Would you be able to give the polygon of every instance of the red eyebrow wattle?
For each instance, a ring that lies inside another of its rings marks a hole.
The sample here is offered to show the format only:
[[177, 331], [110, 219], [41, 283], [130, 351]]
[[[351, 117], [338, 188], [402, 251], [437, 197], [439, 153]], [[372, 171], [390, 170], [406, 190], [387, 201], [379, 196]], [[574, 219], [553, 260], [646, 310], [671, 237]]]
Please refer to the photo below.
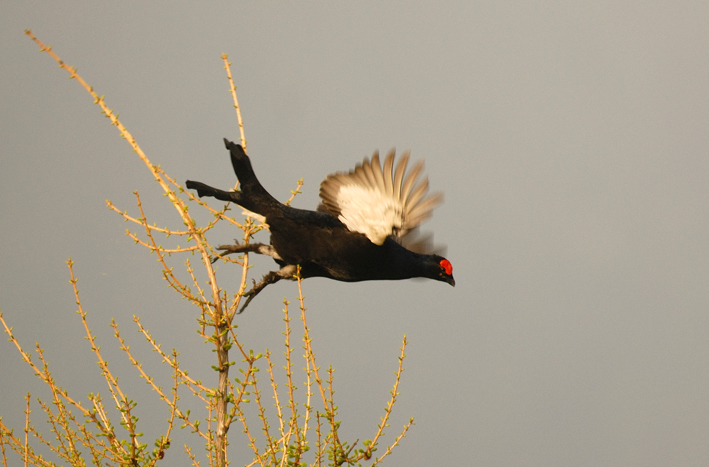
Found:
[[452, 264], [446, 259], [444, 259], [440, 261], [440, 265], [445, 271], [447, 275], [452, 275], [452, 271], [453, 269]]

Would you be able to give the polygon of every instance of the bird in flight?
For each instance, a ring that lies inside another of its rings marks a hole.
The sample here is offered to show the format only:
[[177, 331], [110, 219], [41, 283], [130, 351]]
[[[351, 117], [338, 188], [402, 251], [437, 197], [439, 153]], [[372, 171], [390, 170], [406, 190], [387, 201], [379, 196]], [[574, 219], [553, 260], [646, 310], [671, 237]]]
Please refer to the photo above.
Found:
[[225, 146], [230, 152], [232, 165], [240, 184], [240, 191], [224, 191], [196, 181], [186, 181], [186, 188], [196, 190], [199, 197], [208, 196], [239, 205], [251, 216], [262, 221], [270, 232], [270, 244], [256, 243], [228, 246], [228, 253], [252, 252], [272, 256], [281, 269], [268, 273], [244, 295], [247, 299], [240, 313], [264, 287], [283, 279], [294, 280], [299, 264], [301, 278], [322, 277], [349, 282], [372, 280], [397, 280], [421, 277], [433, 279], [455, 285], [451, 262], [433, 252], [429, 241], [416, 240], [416, 228], [431, 215], [433, 209], [442, 202], [442, 194], [428, 195], [428, 179], [418, 180], [423, 170], [422, 161], [406, 174], [409, 153], [403, 153], [395, 167], [393, 150], [386, 158], [382, 169], [377, 151], [369, 162], [366, 158], [349, 173], [332, 173], [321, 183], [320, 192], [322, 203], [316, 211], [298, 209], [281, 203], [269, 194], [256, 177], [249, 158], [240, 146], [224, 138]]

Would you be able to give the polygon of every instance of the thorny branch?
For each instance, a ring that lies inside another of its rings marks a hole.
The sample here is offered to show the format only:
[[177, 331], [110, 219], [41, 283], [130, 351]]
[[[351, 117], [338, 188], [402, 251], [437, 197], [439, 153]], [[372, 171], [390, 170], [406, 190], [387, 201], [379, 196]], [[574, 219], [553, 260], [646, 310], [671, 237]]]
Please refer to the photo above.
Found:
[[[223, 258], [242, 267], [242, 276], [237, 292], [230, 294], [218, 286], [212, 259], [218, 257], [205, 235], [222, 219], [242, 230], [245, 245], [260, 228], [249, 217], [242, 223], [227, 215], [228, 203], [220, 210], [215, 210], [184, 189], [160, 167], [153, 165], [115, 114], [73, 68], [67, 65], [27, 29], [26, 34], [91, 94], [95, 102], [148, 168], [180, 216], [185, 229], [177, 230], [149, 224], [139, 194], [135, 192], [139, 216], [132, 216], [107, 201], [108, 207], [144, 230], [144, 239], [132, 232], [126, 232], [135, 242], [155, 253], [170, 287], [199, 308], [200, 335], [215, 346], [218, 365], [213, 367], [219, 374], [217, 388], [211, 388], [192, 378], [179, 365], [176, 351], [165, 353], [135, 316], [134, 321], [150, 346], [172, 370], [171, 390], [167, 392], [148, 375], [121, 335], [115, 322], [110, 322], [119, 346], [142, 377], [169, 410], [168, 425], [150, 453], [140, 441], [134, 413], [137, 404], [129, 399], [105, 360], [87, 321], [87, 315], [81, 304], [71, 258], [68, 263], [75, 299], [85, 332], [120, 418], [120, 424], [128, 435], [125, 441], [118, 436], [101, 396], [89, 393], [90, 408], [86, 408], [57, 385], [49, 370], [42, 349], [37, 345], [41, 366], [37, 366], [23, 349], [0, 313], [0, 320], [22, 358], [52, 391], [52, 405], [39, 401], [58, 443], [50, 443], [31, 425], [30, 394], [26, 398], [24, 439], [20, 439], [0, 421], [0, 449], [3, 465], [8, 466], [6, 447], [21, 455], [25, 465], [54, 465], [32, 451], [30, 435], [46, 446], [61, 459], [72, 465], [85, 465], [80, 448], [87, 449], [93, 465], [156, 465], [170, 446], [170, 439], [176, 418], [206, 442], [207, 460], [210, 466], [227, 466], [227, 433], [232, 422], [240, 420], [255, 458], [249, 465], [304, 465], [303, 455], [310, 449], [309, 440], [314, 429], [316, 453], [311, 465], [321, 465], [327, 453], [333, 465], [360, 465], [361, 461], [370, 459], [384, 433], [396, 400], [407, 342], [404, 336], [396, 378], [387, 407], [373, 439], [363, 443], [365, 447], [357, 449], [358, 440], [351, 444], [340, 440], [336, 406], [334, 402], [333, 370], [329, 367], [327, 382], [320, 376], [307, 323], [300, 276], [298, 279], [298, 297], [303, 327], [303, 352], [305, 377], [304, 412], [300, 410], [293, 368], [289, 303], [284, 300], [285, 344], [285, 395], [279, 388], [270, 351], [265, 356], [278, 424], [277, 435], [272, 435], [257, 376], [259, 369], [256, 365], [263, 355], [247, 351], [239, 341], [233, 321], [246, 286], [249, 263], [247, 252], [239, 260]], [[184, 263], [189, 277], [187, 282], [179, 279], [167, 262], [171, 254], [198, 253], [205, 269], [208, 287], [203, 288], [189, 260]], [[187, 411], [180, 410], [178, 392], [181, 385], [207, 405], [206, 428]], [[198, 228], [179, 193], [184, 193], [188, 200], [208, 210], [215, 218], [205, 226]], [[251, 393], [265, 439], [263, 451], [244, 410]], [[222, 54], [236, 111], [242, 146], [246, 148], [243, 124], [227, 55]], [[195, 241], [193, 246], [166, 248], [156, 242], [155, 233]], [[229, 351], [234, 345], [237, 349], [245, 366], [240, 370], [242, 379], [229, 380], [229, 368], [237, 363], [229, 361]], [[399, 443], [413, 423], [412, 418], [382, 455], [370, 465], [377, 465]], [[317, 387], [322, 404], [321, 412], [315, 408], [313, 384]], [[185, 446], [185, 453], [195, 467], [200, 465], [190, 447]], [[301, 178], [286, 205], [299, 193], [303, 183]], [[71, 408], [79, 411], [84, 421], [76, 420]]]

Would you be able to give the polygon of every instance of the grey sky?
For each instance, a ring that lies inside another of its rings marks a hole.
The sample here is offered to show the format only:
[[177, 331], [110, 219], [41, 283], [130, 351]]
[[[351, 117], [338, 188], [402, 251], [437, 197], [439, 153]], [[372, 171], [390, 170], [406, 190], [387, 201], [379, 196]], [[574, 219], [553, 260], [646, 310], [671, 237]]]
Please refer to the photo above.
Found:
[[[138, 337], [131, 317], [136, 313], [166, 349], [178, 347], [184, 366], [209, 379], [212, 354], [195, 333], [194, 309], [167, 289], [154, 258], [124, 235], [127, 224], [105, 207], [105, 199], [135, 213], [134, 190], [139, 190], [151, 221], [179, 228], [180, 223], [147, 171], [81, 88], [22, 32], [29, 27], [103, 95], [152, 160], [180, 181], [190, 178], [225, 188], [235, 181], [221, 139], [238, 134], [220, 53], [230, 54], [253, 164], [262, 184], [283, 201], [302, 176], [306, 185], [294, 205], [314, 209], [320, 181], [330, 172], [348, 169], [376, 149], [411, 149], [413, 159], [425, 158], [432, 189], [445, 191], [446, 202], [425, 226], [447, 247], [458, 286], [429, 281], [347, 284], [319, 279], [305, 281], [304, 290], [320, 365], [336, 367], [336, 396], [348, 438], [369, 437], [383, 412], [403, 333], [411, 340], [390, 435], [414, 415], [417, 422], [388, 465], [585, 466], [703, 466], [709, 464], [709, 234], [709, 54], [709, 2], [549, 2], [401, 2], [312, 3], [126, 4], [5, 2], [0, 20], [0, 134], [2, 157], [0, 308], [26, 348], [41, 343], [61, 385], [83, 398], [90, 391], [107, 393], [82, 334], [64, 262], [71, 255], [89, 321], [125, 384], [135, 383], [134, 398], [146, 408], [146, 436], [154, 436], [149, 420], [168, 417], [119, 353], [108, 324], [113, 316], [148, 368], [167, 374]], [[282, 352], [282, 299], [296, 300], [296, 285], [284, 282], [266, 289], [239, 320], [240, 337], [256, 351]], [[26, 390], [47, 397], [10, 343], [0, 343], [0, 416], [19, 430]], [[274, 267], [269, 257], [256, 257], [254, 278]], [[188, 465], [179, 446], [169, 452], [176, 465]], [[231, 241], [231, 231], [216, 233], [215, 243]]]

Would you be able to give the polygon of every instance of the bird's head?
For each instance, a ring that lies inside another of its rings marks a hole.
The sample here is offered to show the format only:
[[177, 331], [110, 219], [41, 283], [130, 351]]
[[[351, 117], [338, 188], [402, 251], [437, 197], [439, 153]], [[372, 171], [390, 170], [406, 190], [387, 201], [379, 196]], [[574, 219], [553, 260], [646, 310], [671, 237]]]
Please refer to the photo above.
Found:
[[452, 264], [444, 257], [437, 255], [431, 255], [428, 261], [427, 260], [428, 266], [429, 278], [445, 282], [455, 287], [455, 281], [452, 273], [453, 269]]

